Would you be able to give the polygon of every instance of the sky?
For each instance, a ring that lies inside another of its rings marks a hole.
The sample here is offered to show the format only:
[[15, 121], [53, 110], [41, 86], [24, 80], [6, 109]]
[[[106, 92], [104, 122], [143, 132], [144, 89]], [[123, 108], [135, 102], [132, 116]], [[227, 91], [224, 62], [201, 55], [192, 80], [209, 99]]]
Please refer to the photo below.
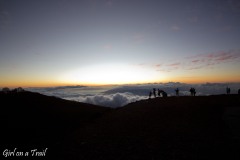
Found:
[[76, 85], [90, 85], [129, 84], [170, 82], [192, 83], [217, 82], [240, 82], [240, 29], [240, 0], [234, 0], [117, 0], [4, 0], [0, 0], [0, 87], [30, 87]]

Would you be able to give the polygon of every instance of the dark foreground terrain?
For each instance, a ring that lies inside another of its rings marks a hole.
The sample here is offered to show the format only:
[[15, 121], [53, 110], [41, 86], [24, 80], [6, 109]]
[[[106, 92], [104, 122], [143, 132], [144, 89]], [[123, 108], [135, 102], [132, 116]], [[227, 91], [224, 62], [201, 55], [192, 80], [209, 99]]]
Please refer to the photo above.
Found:
[[[5, 149], [13, 151], [16, 147], [18, 151], [26, 152], [35, 149], [41, 151], [47, 148], [45, 157], [37, 157], [41, 159], [49, 158], [68, 159], [92, 159], [96, 160], [101, 159], [151, 159], [173, 160], [184, 159], [240, 159], [240, 95], [223, 95], [200, 97], [178, 97], [158, 98], [136, 102], [118, 109], [113, 109], [81, 103], [63, 100], [58, 98], [45, 96], [37, 93], [25, 92], [20, 93], [0, 93], [1, 111], [1, 155], [4, 159], [3, 153]], [[33, 157], [30, 155], [25, 159]], [[17, 159], [16, 154], [13, 158]]]

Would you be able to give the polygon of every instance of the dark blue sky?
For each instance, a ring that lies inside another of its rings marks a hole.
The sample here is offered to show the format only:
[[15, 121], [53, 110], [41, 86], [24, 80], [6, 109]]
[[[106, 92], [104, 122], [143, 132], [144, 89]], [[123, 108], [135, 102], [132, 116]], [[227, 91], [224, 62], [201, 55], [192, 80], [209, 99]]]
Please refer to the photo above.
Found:
[[88, 84], [112, 84], [156, 82], [171, 81], [192, 82], [215, 81], [213, 82], [240, 81], [239, 65], [240, 49], [240, 1], [235, 0], [120, 0], [25, 0], [0, 0], [0, 71], [1, 77], [0, 86], [13, 85], [33, 86], [38, 85]]

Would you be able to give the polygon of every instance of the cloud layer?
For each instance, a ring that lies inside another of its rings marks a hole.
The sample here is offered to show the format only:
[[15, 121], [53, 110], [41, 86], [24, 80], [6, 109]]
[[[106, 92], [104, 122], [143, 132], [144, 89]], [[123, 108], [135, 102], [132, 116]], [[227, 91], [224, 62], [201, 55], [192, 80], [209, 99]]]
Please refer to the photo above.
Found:
[[148, 97], [144, 96], [134, 95], [134, 94], [127, 92], [123, 93], [119, 93], [109, 94], [100, 94], [89, 96], [80, 96], [77, 98], [66, 98], [69, 100], [74, 100], [76, 101], [88, 103], [98, 105], [110, 107], [114, 108], [121, 107], [129, 103], [141, 100], [141, 99], [145, 99]]
[[148, 98], [149, 92], [154, 88], [163, 90], [170, 96], [175, 96], [175, 89], [179, 87], [179, 92], [180, 96], [189, 96], [190, 94], [189, 89], [192, 87], [196, 88], [197, 96], [202, 95], [207, 95], [226, 94], [226, 87], [231, 87], [231, 94], [237, 94], [238, 89], [240, 89], [240, 83], [215, 83], [195, 84], [197, 85], [174, 82], [168, 82], [170, 83], [147, 84], [135, 85], [131, 85], [107, 87], [98, 87], [76, 86], [70, 86], [50, 88], [26, 88], [26, 90], [32, 91], [51, 96], [54, 96], [69, 100], [77, 101], [87, 103], [98, 105], [115, 108], [125, 106], [126, 104]]

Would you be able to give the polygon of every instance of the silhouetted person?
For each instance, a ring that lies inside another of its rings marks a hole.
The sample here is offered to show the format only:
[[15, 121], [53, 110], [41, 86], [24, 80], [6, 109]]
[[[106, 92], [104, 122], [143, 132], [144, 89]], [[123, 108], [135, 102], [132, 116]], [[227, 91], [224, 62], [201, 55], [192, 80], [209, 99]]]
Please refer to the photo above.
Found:
[[230, 94], [230, 88], [228, 86], [226, 89], [227, 94]]
[[155, 99], [156, 97], [156, 90], [157, 89], [153, 88], [153, 93]]
[[179, 96], [179, 89], [178, 88], [174, 91], [176, 92], [176, 96]]
[[162, 95], [163, 97], [167, 97], [167, 93], [164, 91], [162, 91]]
[[196, 94], [196, 91], [194, 87], [193, 89], [193, 96], [197, 95]]
[[238, 89], [238, 95], [240, 95], [240, 89]]
[[158, 89], [158, 95], [160, 98], [160, 95], [161, 91]]
[[191, 88], [190, 91], [191, 96], [193, 96], [193, 88]]
[[165, 91], [161, 90], [159, 90], [159, 96], [162, 95], [162, 97], [167, 97], [167, 93]]
[[149, 95], [149, 99], [151, 99], [152, 93], [150, 90]]

